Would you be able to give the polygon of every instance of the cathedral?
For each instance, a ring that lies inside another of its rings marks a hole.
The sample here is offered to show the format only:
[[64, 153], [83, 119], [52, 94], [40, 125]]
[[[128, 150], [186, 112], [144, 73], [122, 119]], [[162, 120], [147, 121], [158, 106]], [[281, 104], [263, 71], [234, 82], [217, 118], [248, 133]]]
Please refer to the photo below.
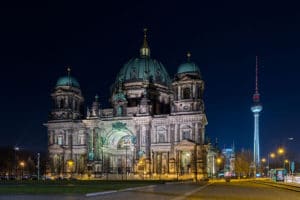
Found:
[[207, 123], [203, 99], [204, 85], [199, 68], [191, 59], [191, 54], [187, 53], [187, 59], [178, 67], [177, 72], [171, 80], [162, 63], [151, 57], [147, 39], [147, 34], [145, 29], [143, 43], [140, 49], [139, 56], [128, 61], [120, 70], [114, 82], [111, 87], [110, 108], [101, 108], [97, 94], [93, 103], [86, 109], [79, 82], [71, 76], [69, 67], [67, 75], [58, 79], [51, 96], [53, 104], [49, 116], [49, 121], [45, 123], [48, 133], [48, 147], [49, 159], [48, 172], [53, 176], [71, 175], [78, 176], [100, 177], [104, 174], [127, 174], [133, 176], [140, 176], [152, 178], [163, 175], [168, 177], [189, 176], [197, 179], [206, 178], [206, 159], [207, 149], [205, 143], [205, 127]]

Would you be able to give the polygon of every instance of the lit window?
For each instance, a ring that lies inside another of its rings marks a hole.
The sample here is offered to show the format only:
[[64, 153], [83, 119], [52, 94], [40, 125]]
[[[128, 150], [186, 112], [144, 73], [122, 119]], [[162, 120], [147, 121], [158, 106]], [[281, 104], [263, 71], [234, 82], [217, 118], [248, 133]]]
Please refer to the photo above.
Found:
[[63, 143], [63, 136], [61, 135], [59, 135], [57, 140], [57, 144], [60, 145], [64, 144]]
[[79, 145], [84, 145], [84, 135], [79, 135], [78, 137], [78, 141]]

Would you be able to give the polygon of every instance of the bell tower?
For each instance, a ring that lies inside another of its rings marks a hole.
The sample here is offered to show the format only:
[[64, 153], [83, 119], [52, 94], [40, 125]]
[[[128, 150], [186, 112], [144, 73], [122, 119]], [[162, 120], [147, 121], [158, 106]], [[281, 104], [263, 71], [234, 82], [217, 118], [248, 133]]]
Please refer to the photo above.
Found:
[[67, 76], [66, 76], [59, 78], [54, 89], [54, 91], [51, 95], [53, 103], [52, 112], [51, 110], [50, 116], [50, 120], [68, 120], [81, 119], [83, 116], [83, 105], [84, 99], [81, 92], [80, 86], [78, 82], [75, 78], [70, 75], [71, 70], [69, 66], [67, 69]]
[[204, 82], [201, 78], [200, 71], [198, 67], [195, 63], [191, 62], [191, 54], [189, 51], [187, 54], [187, 62], [180, 65], [173, 81], [172, 86], [174, 92], [173, 103], [171, 107], [171, 112], [175, 114], [195, 112], [204, 112], [203, 94], [204, 88]]

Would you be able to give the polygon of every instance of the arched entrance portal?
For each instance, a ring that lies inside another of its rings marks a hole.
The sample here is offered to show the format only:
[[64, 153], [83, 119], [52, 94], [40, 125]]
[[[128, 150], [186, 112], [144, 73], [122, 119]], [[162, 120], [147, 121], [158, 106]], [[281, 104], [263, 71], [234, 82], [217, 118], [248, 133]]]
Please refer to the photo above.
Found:
[[130, 173], [134, 171], [134, 167], [133, 169], [134, 163], [134, 144], [133, 137], [130, 135], [125, 135], [127, 136], [123, 136], [118, 142], [117, 147], [118, 160], [117, 161], [117, 168], [118, 174]]
[[[135, 149], [136, 137], [132, 131], [127, 128], [125, 123], [117, 122], [112, 124], [112, 128], [110, 132], [107, 133], [105, 138], [107, 142], [103, 145], [104, 153], [103, 157], [104, 163], [104, 171], [111, 173], [118, 174], [128, 174], [134, 171], [135, 157], [136, 147]], [[110, 169], [106, 170], [105, 169]]]
[[184, 174], [189, 174], [191, 171], [191, 162], [192, 160], [191, 155], [191, 151], [182, 151], [181, 154], [181, 164], [180, 162], [181, 169], [181, 173]]
[[197, 170], [198, 166], [196, 166], [197, 158], [196, 144], [193, 142], [187, 140], [183, 140], [175, 146], [176, 156], [175, 161], [177, 165], [176, 167], [177, 175], [190, 175], [192, 176]]

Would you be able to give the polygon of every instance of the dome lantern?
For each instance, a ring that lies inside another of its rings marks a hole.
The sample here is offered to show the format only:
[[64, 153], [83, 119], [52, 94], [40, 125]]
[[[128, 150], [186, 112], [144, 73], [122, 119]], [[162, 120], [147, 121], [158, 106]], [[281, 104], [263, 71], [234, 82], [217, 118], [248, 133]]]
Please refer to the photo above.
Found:
[[150, 49], [148, 45], [147, 38], [147, 28], [144, 28], [144, 38], [142, 47], [140, 49], [140, 56], [143, 57], [150, 57]]

